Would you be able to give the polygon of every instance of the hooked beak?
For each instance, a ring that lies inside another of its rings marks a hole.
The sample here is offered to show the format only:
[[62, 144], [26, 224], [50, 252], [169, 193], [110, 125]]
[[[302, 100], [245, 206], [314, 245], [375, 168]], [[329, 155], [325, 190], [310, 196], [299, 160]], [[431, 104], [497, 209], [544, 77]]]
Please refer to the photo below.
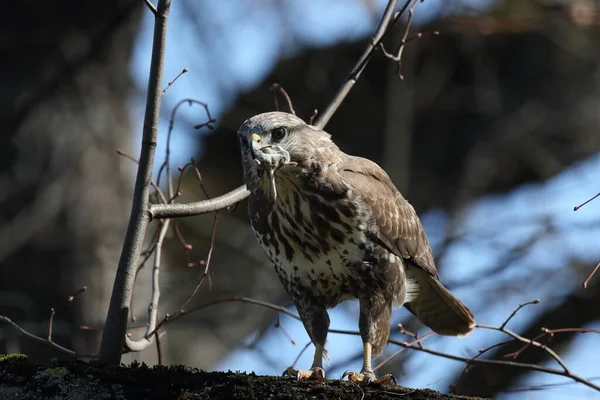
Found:
[[261, 149], [262, 148], [261, 143], [260, 145], [261, 140], [260, 136], [257, 134], [255, 133], [250, 136], [251, 142], [251, 147], [253, 151], [257, 151]]

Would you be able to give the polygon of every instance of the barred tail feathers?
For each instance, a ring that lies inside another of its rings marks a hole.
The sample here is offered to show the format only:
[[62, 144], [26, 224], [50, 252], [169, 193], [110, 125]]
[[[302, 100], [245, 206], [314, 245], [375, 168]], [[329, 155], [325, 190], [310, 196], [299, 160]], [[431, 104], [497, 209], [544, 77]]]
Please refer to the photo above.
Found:
[[415, 269], [410, 275], [418, 284], [420, 288], [418, 296], [405, 305], [411, 312], [417, 316], [419, 320], [429, 327], [435, 332], [442, 335], [461, 336], [465, 336], [471, 332], [475, 325], [474, 317], [469, 308], [465, 305], [446, 288], [445, 288], [439, 280], [424, 271]]

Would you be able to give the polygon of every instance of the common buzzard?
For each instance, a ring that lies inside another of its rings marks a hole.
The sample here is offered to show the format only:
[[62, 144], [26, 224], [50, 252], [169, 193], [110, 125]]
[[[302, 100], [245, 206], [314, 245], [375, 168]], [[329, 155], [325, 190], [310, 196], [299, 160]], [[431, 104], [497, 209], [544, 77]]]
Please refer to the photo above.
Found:
[[326, 354], [325, 344], [330, 322], [327, 309], [347, 299], [358, 299], [360, 304], [359, 327], [364, 349], [363, 366], [360, 373], [348, 372], [343, 374], [353, 381], [388, 382], [389, 376], [375, 379], [370, 358], [382, 352], [389, 335], [392, 307], [404, 305], [426, 325], [439, 334], [461, 336], [468, 334], [474, 327], [473, 315], [468, 308], [448, 291], [439, 280], [430, 245], [415, 210], [402, 196], [383, 169], [370, 160], [345, 154], [333, 143], [329, 134], [288, 113], [270, 112], [257, 115], [244, 122], [238, 130], [246, 185], [251, 193], [249, 199], [249, 215], [254, 233], [270, 259], [283, 285], [292, 298], [315, 349], [314, 360], [310, 371], [295, 371], [298, 378], [324, 379], [322, 360]]

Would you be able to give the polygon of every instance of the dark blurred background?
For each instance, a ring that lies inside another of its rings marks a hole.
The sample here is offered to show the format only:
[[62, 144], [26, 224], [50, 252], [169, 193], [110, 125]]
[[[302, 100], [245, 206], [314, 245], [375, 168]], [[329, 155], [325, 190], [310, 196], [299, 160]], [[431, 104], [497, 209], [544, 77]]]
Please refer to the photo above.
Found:
[[[442, 279], [472, 308], [479, 323], [499, 325], [518, 304], [538, 298], [541, 303], [521, 311], [510, 326], [524, 336], [535, 337], [542, 328], [600, 328], [600, 275], [584, 290], [581, 285], [600, 257], [599, 238], [600, 202], [592, 203], [574, 213], [572, 207], [597, 193], [600, 170], [600, 40], [600, 5], [595, 0], [427, 0], [416, 6], [412, 32], [424, 34], [404, 49], [401, 81], [394, 63], [378, 52], [326, 129], [345, 152], [373, 159], [384, 167], [421, 216], [434, 248]], [[46, 337], [50, 307], [55, 307], [54, 340], [84, 353], [95, 353], [102, 333], [79, 326], [102, 327], [130, 208], [134, 173], [134, 163], [116, 154], [118, 148], [138, 157], [152, 36], [152, 17], [141, 0], [65, 1], [50, 3], [27, 0], [7, 3], [0, 19], [0, 128], [4, 139], [0, 149], [0, 312], [32, 332]], [[192, 127], [207, 120], [202, 108], [181, 106], [173, 134], [173, 167], [196, 156], [209, 195], [217, 196], [242, 184], [235, 130], [250, 115], [275, 109], [269, 86], [276, 81], [289, 92], [298, 115], [307, 120], [315, 109], [323, 110], [346, 77], [376, 26], [386, 2], [378, 0], [276, 1], [271, 0], [226, 2], [173, 0], [168, 36], [165, 85], [185, 67], [189, 68], [163, 98], [158, 164], [164, 159], [167, 122], [175, 104], [186, 97], [207, 102], [218, 123], [214, 131]], [[281, 329], [274, 328], [276, 312], [243, 303], [229, 303], [194, 313], [166, 327], [164, 362], [208, 369], [230, 369], [277, 375], [290, 365], [308, 339], [300, 323], [283, 317], [281, 323], [297, 343], [293, 345]], [[230, 296], [247, 296], [287, 306], [291, 305], [249, 229], [244, 202], [233, 212], [221, 212], [211, 267], [211, 287], [203, 285], [193, 303]], [[214, 216], [208, 215], [176, 221], [182, 236], [194, 249], [185, 252], [176, 234], [168, 235], [163, 273], [160, 315], [175, 311], [189, 295], [205, 270], [187, 264], [207, 257]], [[461, 392], [505, 398], [537, 398], [541, 389], [547, 399], [592, 396], [597, 394], [564, 378], [508, 368], [473, 367], [461, 382]], [[464, 364], [406, 351], [386, 367], [403, 385], [447, 391], [458, 379]], [[564, 332], [550, 342], [575, 373], [592, 380], [600, 376], [597, 361], [600, 337]], [[345, 369], [360, 368], [360, 341], [356, 338], [330, 334], [330, 377], [337, 378]], [[497, 333], [477, 331], [466, 339], [432, 338], [426, 346], [467, 357], [503, 338]], [[22, 352], [42, 361], [62, 355], [1, 325], [0, 352]], [[150, 267], [140, 270], [133, 309], [142, 325], [149, 298]], [[357, 306], [352, 301], [332, 311], [332, 328], [356, 329]], [[193, 172], [184, 176], [182, 201], [199, 200], [203, 195]], [[530, 348], [519, 357], [524, 362], [556, 367], [544, 353]], [[395, 312], [395, 321], [422, 333], [428, 332], [403, 309]], [[123, 361], [158, 362], [154, 348], [124, 357]], [[400, 23], [386, 39], [387, 49], [397, 48], [405, 27]], [[497, 359], [519, 347], [504, 346], [488, 354]], [[84, 285], [89, 289], [70, 303], [66, 298]], [[300, 358], [300, 367], [308, 367], [310, 354]], [[392, 325], [393, 338], [405, 339]]]

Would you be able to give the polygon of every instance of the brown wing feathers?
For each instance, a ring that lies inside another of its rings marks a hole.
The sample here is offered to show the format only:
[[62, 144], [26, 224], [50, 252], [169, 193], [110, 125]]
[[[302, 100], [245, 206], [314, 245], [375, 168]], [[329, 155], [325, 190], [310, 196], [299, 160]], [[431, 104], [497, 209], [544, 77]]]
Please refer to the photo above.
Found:
[[424, 230], [414, 209], [402, 196], [395, 187], [384, 170], [372, 161], [358, 157], [348, 156], [339, 170], [345, 182], [359, 193], [364, 203], [372, 210], [377, 226], [375, 239], [394, 254], [403, 258], [407, 267], [407, 276], [415, 281], [420, 286], [419, 295], [405, 306], [425, 324], [439, 334], [460, 336], [468, 334], [473, 328], [475, 323], [473, 316], [468, 308], [440, 283], [431, 249]]

